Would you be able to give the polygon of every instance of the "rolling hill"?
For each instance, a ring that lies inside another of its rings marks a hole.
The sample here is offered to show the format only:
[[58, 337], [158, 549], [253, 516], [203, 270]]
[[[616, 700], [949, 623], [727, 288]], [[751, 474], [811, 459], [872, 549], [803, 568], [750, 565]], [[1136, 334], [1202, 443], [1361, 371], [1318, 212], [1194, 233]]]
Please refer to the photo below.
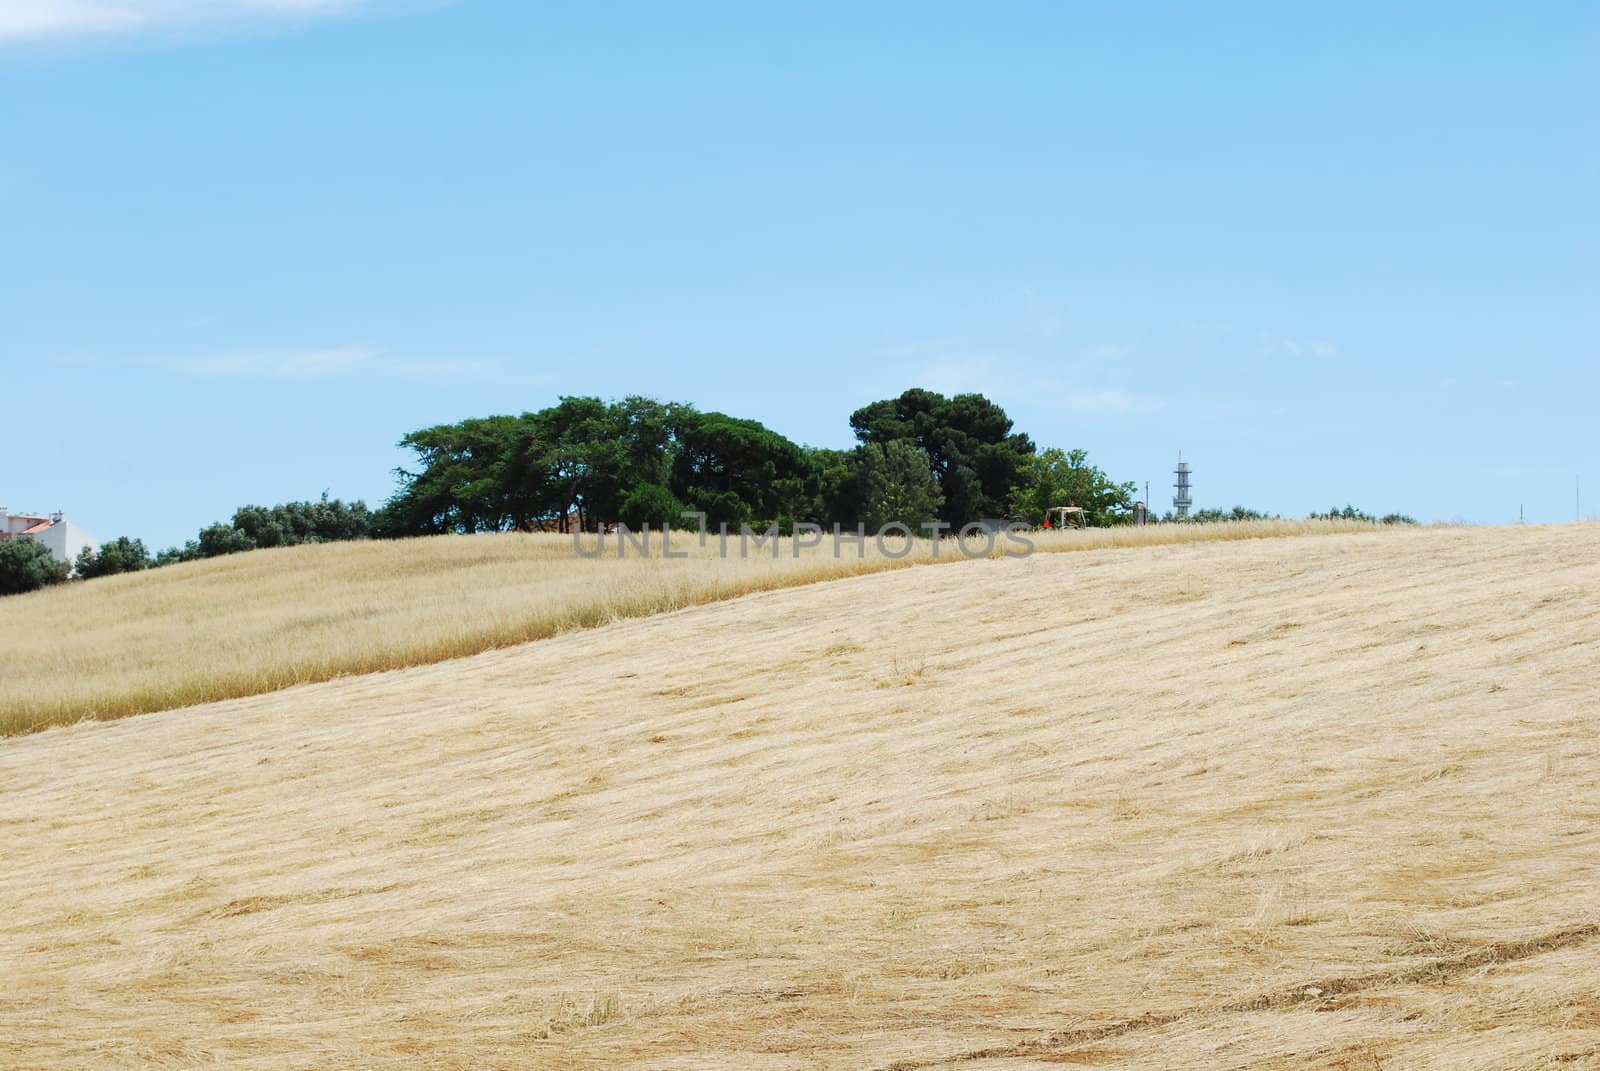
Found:
[[886, 571], [743, 596], [428, 664], [0, 741], [0, 1061], [11, 1067], [1005, 1069], [1092, 1065], [1138, 1068], [1600, 1068], [1600, 526], [1414, 530], [1112, 549]]
[[[7, 599], [0, 617], [0, 737], [86, 720], [103, 720], [252, 695], [337, 677], [428, 664], [621, 620], [769, 590], [906, 566], [963, 560], [950, 539], [936, 547], [925, 540], [834, 547], [782, 539], [741, 546], [736, 532], [724, 551], [714, 534], [702, 546], [690, 535], [631, 544], [620, 554], [617, 537], [575, 553], [572, 537], [553, 534], [503, 533], [301, 545], [231, 555], [66, 585]], [[1222, 524], [1160, 525], [1032, 534], [1040, 553], [1074, 552], [1112, 547], [1261, 538], [1371, 530], [1360, 521], [1271, 521]], [[1018, 549], [1006, 540], [992, 548], [997, 555]]]

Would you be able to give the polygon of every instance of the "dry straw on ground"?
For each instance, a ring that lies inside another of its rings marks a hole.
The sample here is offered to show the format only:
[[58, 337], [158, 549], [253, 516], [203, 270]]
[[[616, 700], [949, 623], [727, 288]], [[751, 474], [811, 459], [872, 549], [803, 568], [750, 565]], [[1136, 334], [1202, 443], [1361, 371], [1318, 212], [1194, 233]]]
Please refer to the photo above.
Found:
[[[575, 555], [569, 536], [512, 534], [313, 546], [258, 552], [100, 580], [8, 599], [0, 619], [0, 736], [86, 719], [105, 719], [257, 694], [300, 683], [435, 662], [606, 623], [747, 594], [926, 561], [931, 551], [925, 541], [903, 562], [883, 558], [869, 541], [866, 561], [849, 547], [835, 560], [831, 542], [796, 556], [786, 543], [775, 562], [764, 548], [741, 560], [736, 540], [723, 560], [714, 537], [704, 549], [685, 536], [672, 550], [692, 552], [689, 560], [615, 558], [616, 541], [608, 542], [606, 559], [590, 561]], [[1059, 550], [1351, 530], [1351, 522], [1265, 522], [1240, 525], [1166, 526], [1067, 533], [1038, 538], [1041, 549]], [[943, 558], [960, 558], [947, 543]]]
[[0, 1063], [19, 1067], [864, 1069], [1003, 1069], [1096, 1065], [1146, 1069], [1535, 1069], [1600, 1067], [1600, 527], [1440, 530], [1117, 550], [904, 570], [723, 602], [420, 668], [0, 741]]

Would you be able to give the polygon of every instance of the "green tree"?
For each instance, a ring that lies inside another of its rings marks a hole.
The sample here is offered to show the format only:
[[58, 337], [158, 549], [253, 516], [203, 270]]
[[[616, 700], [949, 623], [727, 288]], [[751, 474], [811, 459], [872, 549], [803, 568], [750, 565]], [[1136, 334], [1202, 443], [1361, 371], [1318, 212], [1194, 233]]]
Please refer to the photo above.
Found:
[[782, 521], [804, 511], [808, 470], [806, 456], [797, 444], [757, 422], [712, 412], [696, 413], [684, 419], [677, 431], [671, 491], [691, 509], [706, 512], [708, 524]]
[[247, 537], [254, 547], [290, 546], [305, 543], [346, 541], [371, 537], [372, 516], [365, 503], [358, 500], [347, 505], [338, 499], [329, 499], [325, 493], [318, 501], [289, 502], [269, 507], [245, 506], [236, 511], [232, 519], [232, 526]]
[[807, 468], [805, 511], [809, 518], [821, 524], [837, 523], [848, 529], [864, 521], [861, 463], [863, 448], [859, 447], [854, 450], [843, 450], [824, 448], [809, 448], [804, 451]]
[[542, 456], [535, 461], [536, 435], [529, 413], [520, 418], [505, 416], [471, 419], [414, 431], [401, 439], [400, 445], [417, 453], [418, 470], [396, 469], [402, 484], [385, 508], [388, 534], [497, 531], [526, 525], [547, 508], [554, 488], [533, 485], [530, 474], [544, 476]]
[[254, 541], [245, 533], [228, 523], [218, 522], [203, 529], [199, 532], [190, 557], [197, 558], [208, 558], [257, 549]]
[[97, 551], [85, 550], [75, 561], [74, 572], [81, 580], [147, 569], [152, 563], [149, 553], [142, 541], [123, 536], [101, 544]]
[[854, 412], [849, 421], [861, 444], [879, 444], [906, 439], [925, 452], [942, 495], [941, 519], [954, 526], [1003, 513], [1012, 487], [1019, 482], [1026, 459], [1034, 453], [1034, 444], [1026, 435], [1012, 432], [1012, 422], [1000, 407], [979, 394], [962, 394], [951, 397], [914, 387], [895, 398], [874, 402]]
[[573, 515], [585, 530], [620, 519], [625, 502], [639, 487], [671, 486], [680, 428], [697, 417], [691, 407], [634, 396], [610, 404], [594, 397], [562, 397], [555, 406], [514, 416], [480, 418], [414, 431], [399, 444], [417, 454], [417, 466], [396, 470], [401, 484], [374, 522], [377, 534], [394, 535], [488, 531], [550, 527], [565, 531]]
[[640, 531], [648, 524], [652, 530], [659, 531], [668, 527], [685, 525], [685, 521], [681, 516], [687, 507], [669, 490], [658, 484], [641, 484], [632, 491], [622, 504], [619, 519], [633, 531]]
[[0, 595], [22, 594], [65, 581], [69, 574], [68, 567], [55, 559], [47, 547], [29, 536], [0, 541]]
[[1042, 524], [1049, 509], [1056, 506], [1075, 505], [1084, 509], [1088, 524], [1095, 526], [1105, 526], [1125, 522], [1136, 492], [1133, 482], [1116, 483], [1097, 467], [1089, 463], [1087, 452], [1081, 449], [1068, 451], [1052, 448], [1027, 458], [1022, 464], [1018, 483], [1014, 485], [1009, 498], [1012, 516], [1031, 524]]
[[[388, 512], [374, 513], [360, 500], [347, 504], [324, 493], [319, 500], [284, 503], [268, 507], [249, 505], [237, 509], [230, 521], [209, 525], [181, 547], [162, 550], [148, 563], [159, 566], [272, 547], [369, 538], [376, 536], [415, 533], [389, 530], [391, 520]], [[142, 552], [144, 546], [136, 540], [132, 543]]]
[[938, 483], [934, 477], [927, 453], [907, 438], [867, 444], [858, 449], [862, 512], [861, 519], [869, 531], [875, 531], [892, 522], [897, 522], [918, 531], [924, 524], [938, 519], [944, 502]]

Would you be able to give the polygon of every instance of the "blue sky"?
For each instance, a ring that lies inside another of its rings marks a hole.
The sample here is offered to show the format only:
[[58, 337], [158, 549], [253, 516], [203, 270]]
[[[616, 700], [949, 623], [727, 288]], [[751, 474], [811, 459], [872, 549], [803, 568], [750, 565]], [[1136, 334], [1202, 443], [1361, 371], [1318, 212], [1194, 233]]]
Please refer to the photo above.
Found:
[[400, 435], [422, 425], [550, 405], [560, 394], [648, 394], [754, 417], [806, 444], [846, 446], [851, 409], [911, 386], [988, 393], [1041, 445], [1082, 446], [1115, 477], [1139, 481], [1164, 508], [1179, 449], [1193, 463], [1196, 502], [1300, 514], [1335, 503], [1484, 523], [1571, 520], [1579, 475], [1600, 505], [1595, 401], [1600, 383], [1600, 9], [1591, 4], [1168, 7], [1094, 4], [551, 5], [487, 0], [5, 0], [0, 5], [0, 389], [11, 434], [0, 459], [0, 506], [66, 512], [91, 532], [173, 545], [242, 504], [331, 495], [380, 502], [392, 489]]

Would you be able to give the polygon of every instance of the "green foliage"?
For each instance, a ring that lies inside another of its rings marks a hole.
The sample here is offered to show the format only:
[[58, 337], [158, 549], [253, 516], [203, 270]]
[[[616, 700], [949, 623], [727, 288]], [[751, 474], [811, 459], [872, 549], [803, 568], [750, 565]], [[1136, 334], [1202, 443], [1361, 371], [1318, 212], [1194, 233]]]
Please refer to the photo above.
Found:
[[963, 394], [949, 397], [914, 387], [895, 398], [872, 403], [851, 414], [850, 424], [860, 442], [869, 445], [906, 440], [925, 452], [944, 500], [939, 517], [955, 527], [985, 517], [1003, 514], [1010, 491], [1020, 480], [1026, 461], [1034, 452], [1034, 443], [1025, 435], [1012, 432], [1012, 422], [1000, 407], [979, 394]]
[[535, 412], [463, 421], [410, 433], [400, 443], [417, 453], [418, 468], [398, 471], [402, 485], [381, 513], [383, 535], [541, 529], [567, 530], [573, 521], [586, 530], [630, 517], [682, 523], [677, 514], [686, 509], [704, 511], [711, 525], [775, 518], [805, 511], [809, 469], [806, 454], [792, 442], [757, 422], [639, 397], [611, 403], [588, 397], [565, 397], [555, 406]]
[[1136, 492], [1134, 483], [1115, 483], [1101, 470], [1089, 463], [1087, 451], [1079, 449], [1068, 451], [1052, 448], [1025, 459], [1010, 495], [1011, 516], [1030, 524], [1042, 524], [1049, 509], [1056, 506], [1075, 505], [1084, 509], [1088, 523], [1093, 526], [1107, 526], [1126, 522]]
[[1276, 515], [1271, 515], [1235, 504], [1230, 511], [1217, 508], [1208, 508], [1197, 510], [1189, 515], [1188, 520], [1194, 523], [1213, 523], [1279, 519]]
[[286, 503], [270, 507], [248, 505], [238, 509], [230, 522], [217, 522], [201, 530], [195, 540], [188, 541], [182, 548], [169, 548], [156, 555], [153, 564], [158, 566], [272, 547], [368, 538], [374, 536], [379, 518], [360, 500], [347, 504], [324, 494], [319, 500]]
[[371, 535], [372, 517], [364, 502], [356, 501], [347, 505], [339, 500], [329, 500], [325, 495], [318, 501], [292, 502], [270, 507], [244, 506], [235, 512], [231, 526], [257, 548], [298, 545], [304, 543], [331, 542], [367, 538]]
[[756, 422], [713, 412], [691, 415], [679, 425], [672, 474], [672, 491], [692, 509], [706, 512], [708, 525], [777, 519], [803, 509], [807, 466], [804, 452], [792, 441]]
[[618, 519], [632, 530], [640, 532], [646, 525], [656, 531], [675, 526], [682, 527], [687, 523], [681, 515], [687, 508], [671, 491], [659, 484], [646, 483], [635, 488], [624, 501]]
[[1376, 522], [1377, 518], [1351, 505], [1347, 505], [1341, 508], [1336, 506], [1324, 513], [1311, 512], [1308, 519], [1319, 520], [1331, 520], [1340, 519]]
[[198, 558], [197, 547], [195, 541], [189, 541], [182, 547], [173, 547], [165, 548], [155, 554], [151, 567], [162, 567]]
[[807, 474], [806, 479], [807, 513], [819, 523], [836, 522], [846, 528], [852, 528], [863, 519], [863, 494], [861, 472], [861, 448], [850, 450], [814, 448], [806, 451]]
[[892, 522], [902, 523], [917, 532], [925, 523], [938, 519], [944, 500], [926, 452], [908, 439], [895, 439], [886, 442], [865, 444], [857, 451], [861, 512], [860, 519], [870, 531], [875, 531]]
[[1077, 500], [1098, 524], [1116, 523], [1131, 504], [1132, 484], [1117, 484], [1087, 462], [1085, 453], [1053, 451], [1044, 463], [1000, 407], [978, 394], [946, 395], [913, 389], [857, 410], [849, 419], [859, 444], [854, 450], [805, 449], [756, 421], [635, 396], [611, 403], [592, 397], [562, 397], [554, 407], [519, 415], [480, 418], [413, 431], [400, 442], [417, 456], [414, 467], [398, 470], [400, 488], [373, 520], [374, 534], [390, 535], [539, 529], [565, 531], [575, 525], [590, 532], [608, 523], [678, 523], [682, 510], [704, 512], [708, 525], [792, 528], [797, 519], [874, 527], [893, 519], [916, 526], [935, 518], [956, 527], [981, 518], [1003, 516], [1016, 503], [1037, 522], [1049, 506]]
[[[417, 472], [397, 470], [403, 486], [385, 507], [387, 525], [397, 534], [417, 535], [450, 532], [498, 531], [528, 523], [550, 487], [532, 485], [530, 477], [539, 469], [532, 457], [532, 430], [522, 418], [498, 416], [421, 429], [405, 436], [399, 444], [416, 452], [420, 466]], [[556, 477], [537, 472], [547, 483]]]
[[1390, 513], [1380, 518], [1367, 513], [1347, 503], [1345, 507], [1334, 507], [1324, 513], [1310, 513], [1309, 518], [1315, 520], [1324, 520], [1339, 519], [1364, 521], [1389, 525], [1414, 525], [1418, 523], [1413, 517], [1399, 513]]
[[75, 560], [74, 573], [81, 579], [89, 579], [121, 573], [138, 571], [152, 566], [152, 561], [148, 551], [142, 541], [123, 536], [102, 544], [97, 551], [86, 550]]
[[56, 560], [45, 545], [28, 536], [0, 541], [0, 595], [22, 594], [67, 580], [69, 571], [66, 565]]

